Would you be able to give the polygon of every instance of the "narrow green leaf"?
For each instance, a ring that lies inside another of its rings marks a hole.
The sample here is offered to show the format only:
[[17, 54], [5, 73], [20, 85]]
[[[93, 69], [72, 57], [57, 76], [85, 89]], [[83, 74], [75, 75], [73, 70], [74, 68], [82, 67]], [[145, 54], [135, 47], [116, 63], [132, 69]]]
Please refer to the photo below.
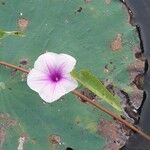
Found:
[[0, 39], [4, 37], [6, 35], [5, 31], [0, 30]]
[[74, 71], [71, 72], [71, 74], [73, 77], [87, 88], [97, 95], [98, 96], [104, 100], [113, 107], [119, 111], [123, 111], [122, 110], [119, 99], [111, 94], [102, 83], [98, 78], [93, 75], [90, 71], [86, 70], [81, 70], [80, 72]]
[[0, 39], [1, 39], [7, 36], [11, 36], [24, 37], [25, 36], [23, 32], [19, 31], [6, 31], [0, 30]]
[[6, 31], [6, 34], [9, 35], [13, 36], [24, 37], [25, 36], [23, 32], [21, 31]]

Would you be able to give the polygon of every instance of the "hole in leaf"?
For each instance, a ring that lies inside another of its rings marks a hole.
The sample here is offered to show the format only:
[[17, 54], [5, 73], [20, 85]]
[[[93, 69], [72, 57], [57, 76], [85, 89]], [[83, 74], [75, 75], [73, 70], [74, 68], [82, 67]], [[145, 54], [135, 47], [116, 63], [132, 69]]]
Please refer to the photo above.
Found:
[[78, 7], [80, 8], [76, 11], [80, 13], [81, 12], [83, 8], [82, 7]]
[[66, 150], [75, 150], [73, 148], [69, 147], [67, 147]]

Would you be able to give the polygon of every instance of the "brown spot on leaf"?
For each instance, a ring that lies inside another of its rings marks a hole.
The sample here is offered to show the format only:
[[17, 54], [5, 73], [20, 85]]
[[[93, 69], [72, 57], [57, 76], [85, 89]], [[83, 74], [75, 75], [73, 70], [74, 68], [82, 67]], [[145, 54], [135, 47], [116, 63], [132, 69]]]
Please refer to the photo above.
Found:
[[[133, 47], [133, 51], [135, 55], [136, 58], [134, 62], [128, 66], [128, 72], [131, 83], [130, 85], [132, 89], [132, 91], [130, 93], [130, 99], [133, 106], [137, 109], [139, 108], [142, 102], [143, 98], [143, 77], [142, 77], [144, 73], [144, 71], [145, 61], [142, 60], [145, 60], [144, 55], [142, 55], [142, 51], [139, 44], [138, 44]], [[137, 53], [138, 55], [139, 56], [140, 52], [142, 57], [139, 57], [137, 59]]]
[[[29, 66], [28, 63], [29, 62], [27, 58], [23, 58], [19, 60], [19, 64], [16, 66], [26, 69], [27, 71]], [[20, 73], [21, 76], [21, 80], [24, 81], [26, 80], [27, 74], [25, 73], [20, 72], [16, 69], [11, 69], [11, 76], [14, 77], [15, 77], [17, 73]]]
[[15, 126], [17, 122], [15, 122], [17, 121], [11, 118], [10, 117], [8, 113], [4, 113], [0, 112], [0, 150], [4, 149], [3, 148], [3, 145], [5, 141], [6, 132], [7, 128], [12, 127], [10, 126]]
[[111, 44], [111, 49], [114, 51], [118, 50], [122, 48], [122, 35], [118, 33], [114, 39]]
[[135, 78], [133, 82], [139, 90], [143, 90], [144, 82], [144, 75], [142, 74], [138, 74]]
[[144, 62], [140, 61], [141, 60], [136, 60], [136, 61], [128, 66], [128, 70], [130, 79], [130, 81], [134, 81], [135, 77], [139, 74], [144, 74]]
[[27, 19], [23, 18], [19, 19], [17, 22], [18, 26], [22, 32], [23, 31], [27, 28], [27, 27], [29, 23], [29, 21]]
[[28, 59], [21, 59], [19, 63], [22, 65], [27, 65], [28, 63]]
[[129, 137], [130, 133], [130, 130], [123, 125], [116, 121], [116, 122], [109, 121], [103, 120], [101, 120], [98, 126], [98, 132], [104, 136], [107, 140], [107, 144], [104, 148], [104, 150], [118, 150], [123, 146], [124, 146]]
[[5, 128], [4, 127], [0, 127], [0, 150], [4, 149], [3, 148], [3, 145], [5, 141], [6, 133]]
[[143, 61], [145, 61], [144, 53], [140, 52], [136, 52], [138, 53], [135, 53], [135, 57], [140, 60]]
[[[89, 98], [90, 99], [94, 100], [96, 97], [96, 95], [88, 89], [86, 88], [84, 88], [80, 90], [80, 93], [85, 96]], [[86, 102], [86, 101], [80, 98], [82, 102]]]
[[133, 46], [133, 50], [135, 54], [136, 59], [143, 61], [145, 61], [144, 53], [142, 51], [140, 47], [141, 46], [137, 44], [134, 48]]
[[1, 121], [5, 128], [7, 128], [13, 126], [15, 126], [17, 122], [15, 122], [17, 121], [11, 118], [10, 117], [8, 113], [2, 113], [1, 111], [0, 116], [0, 123]]
[[58, 145], [61, 144], [61, 140], [60, 136], [56, 135], [51, 135], [49, 138], [49, 140], [52, 145], [52, 150], [56, 150]]
[[132, 88], [132, 92], [130, 94], [130, 99], [131, 103], [134, 107], [135, 109], [139, 109], [142, 103], [143, 99], [143, 91], [138, 89], [136, 88], [138, 87], [133, 86]]

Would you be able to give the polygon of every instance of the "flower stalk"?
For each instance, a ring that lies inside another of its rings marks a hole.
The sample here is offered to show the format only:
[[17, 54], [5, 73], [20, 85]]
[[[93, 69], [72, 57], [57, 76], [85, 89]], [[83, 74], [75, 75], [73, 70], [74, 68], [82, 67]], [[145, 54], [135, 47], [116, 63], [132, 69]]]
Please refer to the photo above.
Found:
[[[78, 91], [77, 90], [73, 90], [72, 93], [78, 97], [79, 97], [86, 102], [91, 105], [104, 112], [113, 118], [117, 120], [133, 131], [137, 133], [143, 137], [144, 138], [150, 141], [150, 136], [145, 133], [140, 129], [134, 126], [134, 125], [123, 119], [119, 116], [107, 109], [98, 103], [97, 103], [91, 99], [85, 96]], [[0, 61], [0, 65], [6, 66], [6, 67], [10, 68], [15, 69], [24, 73], [28, 74], [30, 71], [25, 69], [21, 67], [15, 66], [17, 65], [10, 64], [6, 62], [2, 61]]]

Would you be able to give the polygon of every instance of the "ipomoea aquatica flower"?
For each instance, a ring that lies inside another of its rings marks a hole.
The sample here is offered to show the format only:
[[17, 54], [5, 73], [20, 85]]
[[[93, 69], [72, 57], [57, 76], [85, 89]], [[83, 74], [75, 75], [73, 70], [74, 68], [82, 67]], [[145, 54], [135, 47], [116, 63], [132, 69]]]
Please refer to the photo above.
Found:
[[34, 64], [34, 68], [30, 71], [27, 77], [27, 83], [30, 88], [35, 91], [39, 93], [40, 97], [45, 101], [50, 103], [57, 100], [62, 96], [77, 88], [78, 84], [76, 80], [71, 77], [70, 73], [73, 69], [75, 67], [76, 61], [73, 57], [67, 54], [59, 54], [51, 52], [47, 52], [44, 54], [40, 55]]

